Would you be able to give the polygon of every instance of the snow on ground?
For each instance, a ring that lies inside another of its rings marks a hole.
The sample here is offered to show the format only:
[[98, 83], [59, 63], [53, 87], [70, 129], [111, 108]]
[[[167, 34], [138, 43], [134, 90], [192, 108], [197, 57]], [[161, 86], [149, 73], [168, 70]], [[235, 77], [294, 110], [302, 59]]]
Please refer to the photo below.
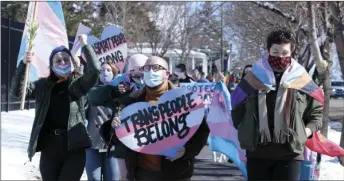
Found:
[[[40, 155], [38, 152], [34, 157], [32, 162], [28, 162], [27, 152], [26, 152], [29, 140], [32, 125], [34, 117], [34, 110], [27, 110], [23, 111], [1, 112], [1, 180], [36, 180], [40, 179], [39, 166], [39, 159]], [[344, 168], [339, 163], [337, 158], [322, 156], [322, 161], [321, 165], [320, 178], [322, 180], [344, 180]], [[338, 144], [340, 140], [340, 136], [341, 124], [337, 122], [330, 122], [329, 136], [330, 140]], [[82, 180], [88, 180], [84, 172]], [[26, 165], [23, 164], [27, 161]]]
[[[29, 141], [30, 135], [35, 113], [34, 110], [26, 110], [22, 111], [1, 112], [1, 180], [41, 180], [39, 169], [39, 163], [40, 153], [36, 153], [31, 162], [30, 163], [27, 154], [27, 149]], [[85, 172], [81, 180], [87, 180]]]
[[[331, 157], [323, 155], [322, 156], [321, 166], [320, 173], [320, 180], [344, 180], [344, 167], [340, 165], [339, 161], [337, 157]], [[337, 144], [341, 143], [340, 142], [341, 132], [340, 133], [342, 124], [338, 122], [333, 122], [329, 121], [329, 128], [331, 128], [328, 132], [328, 139]]]

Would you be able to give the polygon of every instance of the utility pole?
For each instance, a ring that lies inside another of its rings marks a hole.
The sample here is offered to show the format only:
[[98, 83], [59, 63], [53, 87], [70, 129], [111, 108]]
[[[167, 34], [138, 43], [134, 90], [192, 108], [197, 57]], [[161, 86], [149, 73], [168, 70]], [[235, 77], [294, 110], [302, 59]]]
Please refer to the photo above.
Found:
[[224, 71], [224, 62], [223, 47], [223, 4], [222, 2], [220, 9], [221, 7], [220, 11], [221, 17], [221, 27], [220, 25], [221, 29], [221, 51], [220, 49], [221, 57], [221, 62], [220, 60], [221, 64], [221, 69], [223, 69], [218, 71]]

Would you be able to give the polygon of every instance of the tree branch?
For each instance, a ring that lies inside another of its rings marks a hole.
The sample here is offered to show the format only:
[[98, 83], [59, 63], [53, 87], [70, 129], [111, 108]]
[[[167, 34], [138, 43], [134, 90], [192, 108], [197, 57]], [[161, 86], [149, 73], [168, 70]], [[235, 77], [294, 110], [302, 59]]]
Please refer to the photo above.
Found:
[[295, 16], [285, 13], [284, 13], [279, 9], [277, 8], [272, 4], [268, 2], [263, 2], [265, 3], [254, 1], [251, 2], [267, 10], [269, 10], [281, 16], [282, 17], [286, 18], [288, 20], [292, 23], [297, 24], [299, 23], [297, 19], [296, 20]]

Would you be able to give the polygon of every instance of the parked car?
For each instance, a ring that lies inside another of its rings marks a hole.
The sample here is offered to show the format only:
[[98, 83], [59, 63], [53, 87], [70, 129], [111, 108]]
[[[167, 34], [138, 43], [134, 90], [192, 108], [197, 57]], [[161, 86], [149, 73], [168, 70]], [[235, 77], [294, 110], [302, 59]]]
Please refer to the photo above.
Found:
[[332, 92], [331, 97], [337, 98], [341, 97], [339, 98], [344, 98], [344, 81], [332, 81], [331, 85], [332, 87]]

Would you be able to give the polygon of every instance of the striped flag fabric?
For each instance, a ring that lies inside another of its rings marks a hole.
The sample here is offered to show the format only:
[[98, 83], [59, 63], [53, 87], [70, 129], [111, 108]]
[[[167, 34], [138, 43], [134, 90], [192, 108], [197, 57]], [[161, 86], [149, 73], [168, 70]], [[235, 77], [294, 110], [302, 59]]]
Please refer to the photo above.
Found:
[[[251, 70], [243, 79], [232, 93], [231, 96], [231, 104], [232, 108], [234, 108], [245, 100], [248, 96], [256, 90], [262, 90], [266, 89], [275, 90], [276, 84], [274, 74], [272, 69], [267, 61], [268, 57], [263, 58], [254, 64]], [[293, 64], [290, 69], [286, 70], [281, 79], [281, 84], [286, 88], [290, 88], [298, 90], [307, 94], [317, 100], [320, 104], [324, 105], [324, 95], [323, 91], [312, 79], [304, 68], [304, 67], [294, 60], [293, 59]], [[303, 164], [308, 166], [303, 167], [303, 169], [307, 168], [311, 168], [314, 161], [314, 152], [330, 156], [344, 156], [344, 149], [338, 145], [330, 141], [319, 132], [316, 132], [312, 138], [306, 140], [305, 157]], [[309, 178], [313, 174], [313, 169], [301, 171], [304, 175], [303, 174], [302, 178]]]
[[235, 128], [231, 116], [231, 99], [230, 94], [225, 84], [222, 82], [215, 85], [214, 93], [212, 102], [209, 108], [209, 111], [207, 117], [207, 123], [210, 130], [210, 135], [208, 139], [209, 145], [212, 151], [219, 152], [223, 154], [235, 163], [242, 173], [247, 180], [246, 159], [246, 154], [245, 150], [241, 149], [240, 145], [238, 141], [238, 132]]
[[[276, 84], [274, 74], [272, 69], [267, 61], [268, 57], [266, 56], [253, 65], [252, 69], [247, 74], [239, 84], [231, 96], [233, 98], [231, 103], [234, 108], [243, 101], [244, 101], [249, 94], [257, 89], [262, 90], [266, 89], [275, 90]], [[293, 64], [290, 69], [286, 70], [282, 77], [281, 82], [285, 88], [290, 88], [295, 89], [305, 93], [312, 97], [316, 100], [323, 105], [324, 103], [324, 95], [323, 91], [312, 79], [304, 68], [304, 67], [294, 60], [293, 59]]]
[[35, 21], [38, 26], [37, 34], [33, 41], [34, 45], [32, 50], [34, 53], [33, 59], [30, 67], [29, 78], [30, 81], [34, 81], [40, 78], [48, 76], [50, 72], [49, 67], [49, 57], [52, 50], [57, 47], [63, 45], [68, 48], [68, 39], [64, 17], [62, 7], [61, 1], [30, 1], [29, 6], [27, 17], [27, 22], [24, 29], [20, 48], [17, 61], [17, 67], [22, 60], [23, 60], [25, 52], [28, 50], [28, 36], [27, 34], [30, 27], [30, 23], [33, 18], [34, 12], [35, 7], [36, 9], [36, 16]]

